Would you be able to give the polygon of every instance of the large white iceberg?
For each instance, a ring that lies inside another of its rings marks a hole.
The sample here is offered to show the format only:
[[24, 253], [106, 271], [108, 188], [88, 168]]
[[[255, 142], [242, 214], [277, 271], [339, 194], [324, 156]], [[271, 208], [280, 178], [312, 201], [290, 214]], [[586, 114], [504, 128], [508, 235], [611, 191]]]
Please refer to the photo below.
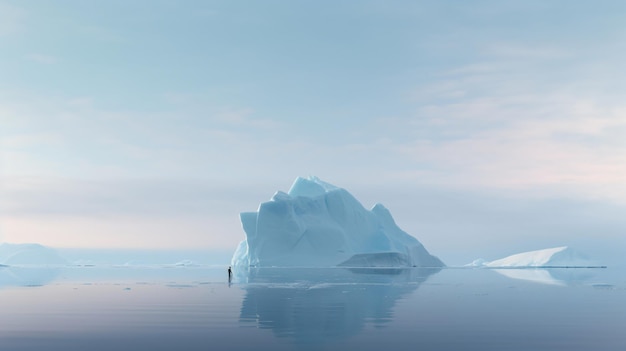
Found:
[[478, 259], [466, 266], [497, 268], [513, 268], [536, 267], [600, 267], [598, 263], [590, 259], [583, 254], [566, 246], [559, 247], [532, 251], [515, 254], [504, 258], [488, 262], [482, 259]]
[[261, 203], [257, 212], [243, 212], [240, 216], [246, 239], [241, 242], [235, 252], [231, 262], [232, 266], [283, 267], [326, 267], [337, 266], [360, 267], [444, 267], [443, 262], [429, 253], [419, 241], [402, 230], [397, 226], [388, 210], [382, 204], [376, 204], [371, 210], [367, 210], [346, 190], [322, 181], [316, 177], [302, 178], [298, 177], [287, 194], [278, 190], [270, 201]]

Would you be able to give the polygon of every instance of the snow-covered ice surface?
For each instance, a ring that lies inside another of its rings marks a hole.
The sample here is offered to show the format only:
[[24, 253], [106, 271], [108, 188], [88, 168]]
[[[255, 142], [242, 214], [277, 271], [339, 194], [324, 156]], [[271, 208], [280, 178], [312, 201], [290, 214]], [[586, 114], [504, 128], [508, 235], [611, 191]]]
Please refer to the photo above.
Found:
[[559, 247], [532, 251], [520, 253], [508, 256], [504, 258], [491, 261], [487, 261], [483, 259], [477, 259], [465, 266], [474, 267], [505, 268], [550, 267], [602, 267], [599, 263], [591, 259], [579, 252], [566, 246]]
[[392, 348], [396, 350], [569, 350], [626, 350], [626, 336], [622, 328], [626, 323], [626, 281], [622, 272], [610, 269], [581, 269], [501, 270], [508, 272], [536, 272], [542, 282], [558, 280], [558, 284], [537, 284], [537, 279], [501, 275], [497, 269], [403, 268], [251, 268], [239, 273], [243, 277], [239, 282], [227, 283], [226, 266], [218, 268], [184, 264], [157, 266], [69, 266], [52, 269], [8, 267], [0, 268], [0, 343], [2, 349], [27, 351], [42, 350], [185, 350], [379, 350]]
[[397, 267], [444, 267], [443, 262], [429, 253], [419, 241], [399, 228], [393, 219], [390, 212], [381, 204], [375, 204], [371, 210], [366, 209], [347, 190], [340, 188], [314, 177], [296, 179], [288, 193], [278, 191], [270, 201], [260, 204], [258, 211], [241, 213], [241, 220], [246, 236], [235, 251], [231, 262], [233, 266], [242, 267], [254, 266], [259, 267], [329, 267], [338, 266]]

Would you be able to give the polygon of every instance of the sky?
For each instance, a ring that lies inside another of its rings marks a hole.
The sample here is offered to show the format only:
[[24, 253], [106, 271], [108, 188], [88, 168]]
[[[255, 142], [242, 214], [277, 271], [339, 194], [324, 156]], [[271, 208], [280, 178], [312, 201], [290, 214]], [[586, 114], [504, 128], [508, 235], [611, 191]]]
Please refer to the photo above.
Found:
[[63, 248], [198, 249], [233, 251], [244, 235], [237, 214], [254, 210], [278, 190], [288, 190], [295, 177], [314, 175], [352, 192], [367, 208], [379, 202], [389, 208], [400, 227], [420, 240], [430, 251], [447, 262], [460, 264], [478, 257], [494, 259], [522, 251], [568, 245], [611, 262], [623, 256], [626, 245], [626, 55], [626, 3], [622, 1], [571, 2], [567, 1], [185, 1], [0, 0], [0, 239], [12, 243], [33, 242]]

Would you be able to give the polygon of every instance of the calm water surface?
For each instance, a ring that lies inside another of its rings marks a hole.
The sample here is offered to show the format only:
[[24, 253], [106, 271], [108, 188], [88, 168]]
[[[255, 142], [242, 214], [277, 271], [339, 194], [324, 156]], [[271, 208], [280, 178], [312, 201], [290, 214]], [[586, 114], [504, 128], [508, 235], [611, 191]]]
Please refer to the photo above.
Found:
[[626, 280], [621, 272], [611, 269], [492, 270], [484, 269], [261, 269], [239, 272], [231, 285], [227, 282], [225, 269], [205, 267], [70, 267], [57, 268], [12, 267], [0, 269], [0, 350], [127, 350], [139, 348], [150, 350], [235, 350], [256, 349], [287, 350], [378, 350], [391, 348], [405, 350], [626, 350]]

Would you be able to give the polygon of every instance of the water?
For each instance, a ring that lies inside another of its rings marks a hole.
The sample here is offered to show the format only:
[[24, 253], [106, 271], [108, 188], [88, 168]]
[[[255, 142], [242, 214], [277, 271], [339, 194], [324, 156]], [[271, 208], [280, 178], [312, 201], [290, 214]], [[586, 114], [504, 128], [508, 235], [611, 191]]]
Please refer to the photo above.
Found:
[[617, 270], [605, 269], [494, 270], [482, 269], [259, 269], [238, 273], [234, 283], [228, 284], [225, 270], [206, 267], [79, 267], [45, 268], [0, 268], [0, 350], [175, 350], [242, 350], [253, 349], [290, 350], [387, 350], [391, 348], [406, 350], [626, 350], [626, 280]]

